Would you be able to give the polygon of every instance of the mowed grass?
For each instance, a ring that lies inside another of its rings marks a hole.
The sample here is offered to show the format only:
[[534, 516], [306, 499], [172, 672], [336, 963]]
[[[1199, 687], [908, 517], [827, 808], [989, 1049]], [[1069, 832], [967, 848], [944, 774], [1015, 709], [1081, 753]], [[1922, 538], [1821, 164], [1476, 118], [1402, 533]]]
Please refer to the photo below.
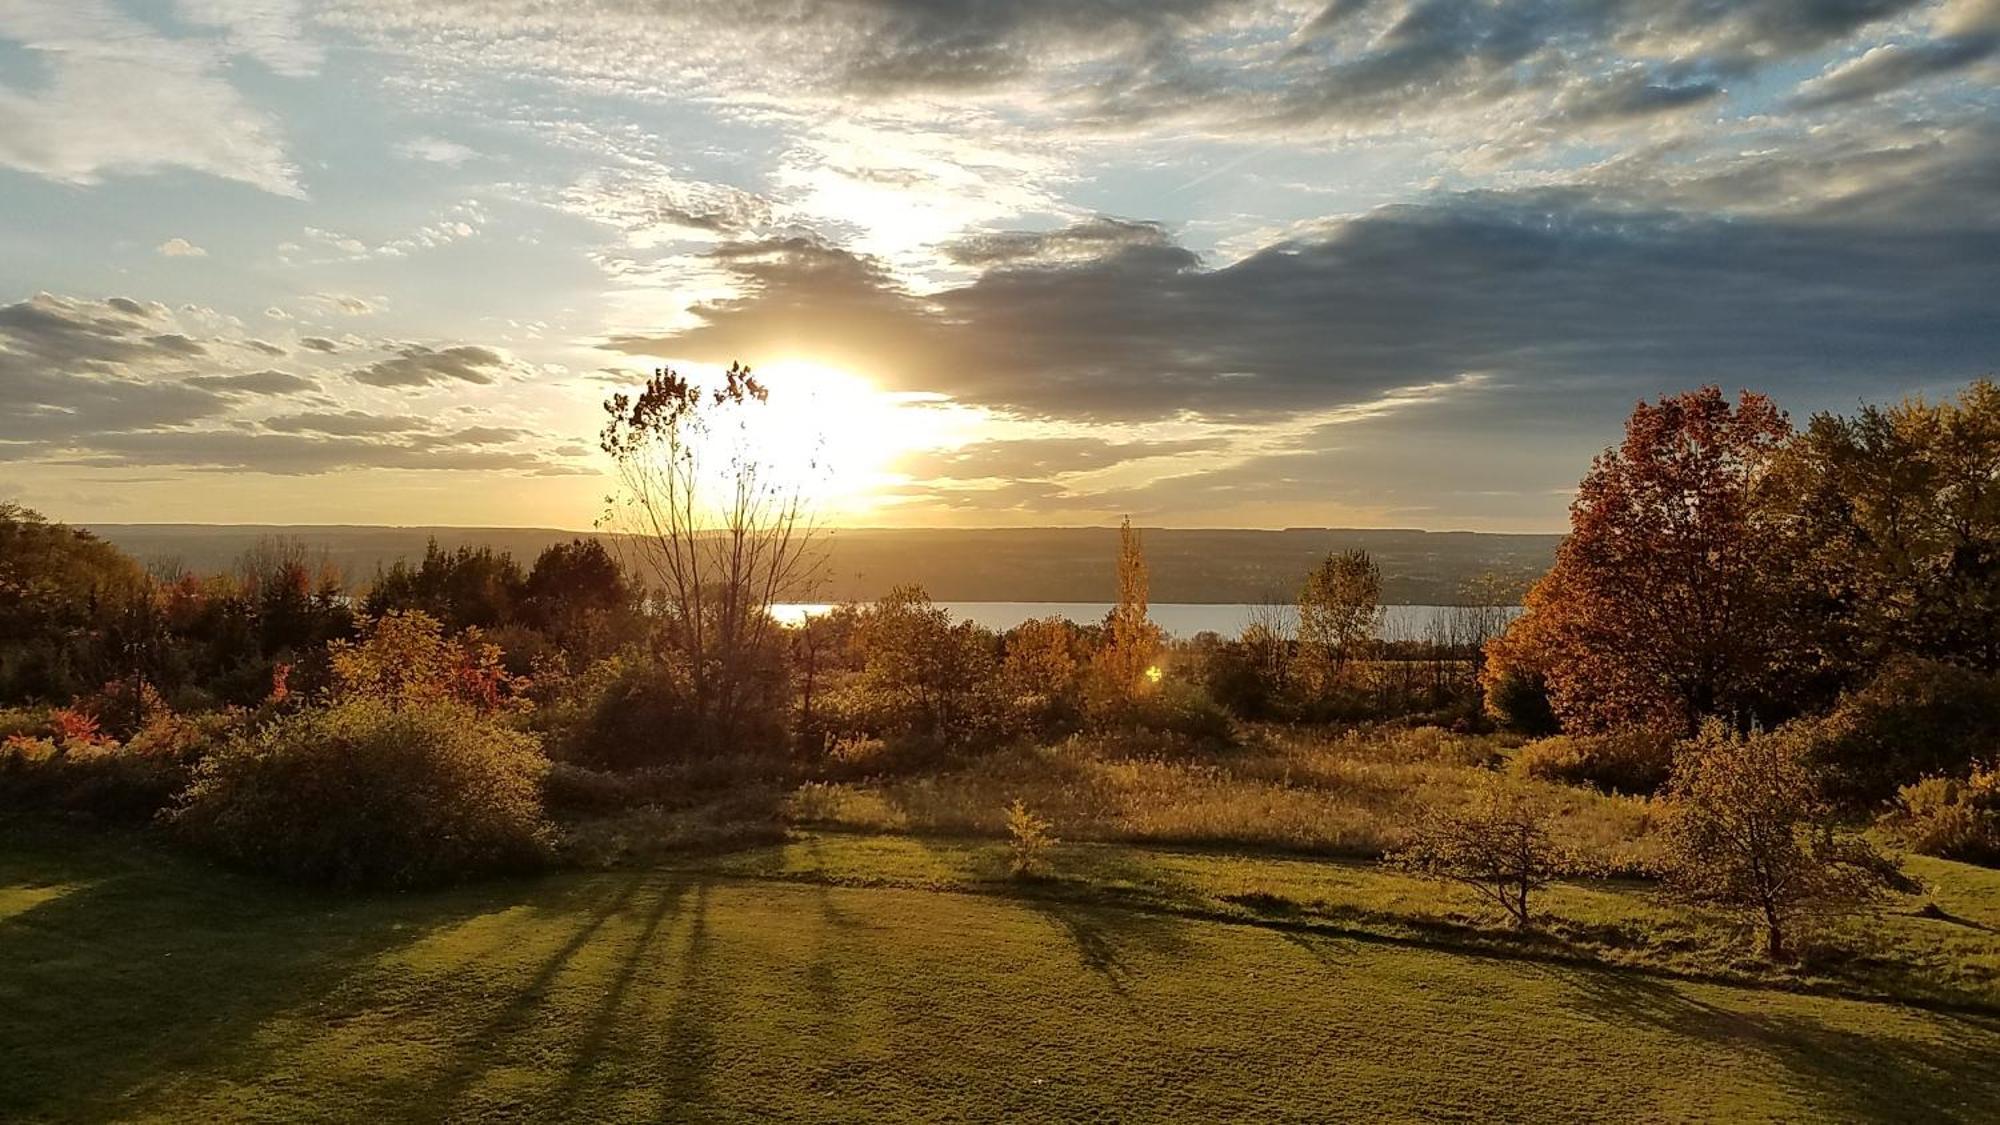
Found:
[[[927, 863], [945, 888], [970, 860], [925, 842], [818, 839], [670, 868], [567, 875], [399, 897], [333, 897], [293, 893], [184, 860], [141, 838], [23, 829], [0, 836], [0, 1120], [514, 1121], [519, 1120], [1385, 1120], [1987, 1119], [2000, 1098], [2000, 1018], [1661, 978], [1622, 970], [1291, 930], [1048, 896], [973, 894], [914, 886]], [[913, 884], [844, 885], [839, 869], [897, 864]], [[1183, 856], [1179, 878], [1200, 882], [1203, 857]]]

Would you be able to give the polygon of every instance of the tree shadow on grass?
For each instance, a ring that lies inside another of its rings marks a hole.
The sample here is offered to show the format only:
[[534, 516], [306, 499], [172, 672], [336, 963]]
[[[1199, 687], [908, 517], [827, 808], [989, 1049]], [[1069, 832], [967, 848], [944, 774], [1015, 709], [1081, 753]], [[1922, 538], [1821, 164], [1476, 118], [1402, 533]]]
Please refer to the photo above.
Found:
[[1186, 952], [1185, 922], [1171, 916], [1029, 896], [1019, 901], [1059, 927], [1076, 951], [1081, 964], [1103, 978], [1118, 995], [1129, 998], [1130, 984], [1137, 978], [1131, 955], [1135, 952], [1150, 956], [1174, 956]]
[[711, 951], [708, 918], [709, 887], [705, 883], [696, 887], [687, 936], [674, 986], [674, 997], [666, 1022], [660, 1120], [685, 1120], [697, 1115], [711, 1090], [710, 1076], [715, 1048], [714, 1018], [721, 998], [715, 993], [710, 964]]
[[[1574, 991], [1576, 1008], [1610, 1022], [1652, 1028], [1726, 1049], [1759, 1055], [1782, 1067], [1802, 1090], [1833, 1118], [1896, 1121], [1986, 1121], [2000, 1100], [2000, 1019], [1929, 1012], [1883, 1004], [1849, 1010], [1881, 1012], [1883, 1029], [1873, 1034], [1834, 1026], [1800, 1013], [1763, 1010], [1733, 1011], [1702, 1001], [1667, 983], [1634, 974], [1557, 967], [1549, 969]], [[1925, 1021], [1935, 1034], [1921, 1040], [1897, 1033], [1911, 1021]]]
[[279, 1014], [315, 1005], [364, 967], [436, 930], [514, 904], [519, 887], [497, 884], [423, 896], [338, 896], [289, 890], [270, 881], [225, 872], [170, 851], [154, 836], [39, 825], [9, 827], [0, 843], [0, 884], [24, 885], [56, 876], [76, 887], [0, 924], [0, 1058], [6, 1059], [7, 1080], [0, 1083], [0, 1120], [46, 1115], [91, 1118], [144, 1105], [149, 1095], [192, 1074], [258, 1057], [255, 1036]]
[[585, 1033], [570, 1056], [570, 1066], [553, 1101], [573, 1116], [585, 1086], [608, 1060], [624, 1008], [638, 973], [652, 959], [661, 926], [680, 913], [680, 903], [688, 894], [687, 883], [669, 883], [653, 890], [651, 904], [644, 908], [644, 920], [636, 937], [618, 964]]

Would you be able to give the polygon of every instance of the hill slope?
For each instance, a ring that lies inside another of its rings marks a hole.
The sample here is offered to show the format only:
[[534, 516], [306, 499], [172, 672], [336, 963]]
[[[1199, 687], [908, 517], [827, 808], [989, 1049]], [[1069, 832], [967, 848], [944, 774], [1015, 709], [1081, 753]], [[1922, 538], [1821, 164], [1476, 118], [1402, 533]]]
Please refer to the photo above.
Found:
[[1624, 972], [1163, 916], [1111, 906], [873, 886], [803, 885], [695, 868], [550, 877], [432, 894], [334, 898], [228, 876], [133, 843], [40, 835], [0, 850], [0, 1117], [12, 1121], [99, 1120], [471, 1121], [778, 1120], [1979, 1120], [2000, 1098], [2000, 1027], [1989, 1017], [1672, 980]]
[[[1385, 600], [1395, 603], [1446, 604], [1457, 601], [1469, 579], [1493, 571], [1524, 581], [1548, 568], [1560, 537], [1387, 529], [1151, 529], [1144, 532], [1155, 602], [1251, 603], [1295, 591], [1305, 571], [1330, 551], [1359, 547], [1369, 550], [1385, 573]], [[1109, 601], [1115, 597], [1116, 530], [1108, 528], [1034, 528], [1030, 529], [841, 529], [830, 535], [829, 584], [820, 596], [827, 600], [873, 599], [899, 584], [920, 583], [936, 599], [948, 601]], [[261, 537], [294, 536], [331, 558], [359, 583], [398, 558], [419, 557], [432, 537], [443, 546], [490, 545], [529, 563], [541, 549], [577, 533], [531, 528], [406, 528], [355, 526], [242, 526], [121, 524], [92, 526], [92, 530], [144, 560], [171, 559], [197, 571], [225, 569]]]

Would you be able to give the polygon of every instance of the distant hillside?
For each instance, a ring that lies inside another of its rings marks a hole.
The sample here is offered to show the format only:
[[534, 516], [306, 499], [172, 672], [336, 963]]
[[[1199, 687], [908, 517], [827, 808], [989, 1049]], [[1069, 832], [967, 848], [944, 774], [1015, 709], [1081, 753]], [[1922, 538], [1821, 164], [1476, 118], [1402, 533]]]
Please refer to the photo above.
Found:
[[[1295, 590], [1306, 569], [1330, 551], [1361, 547], [1372, 553], [1385, 575], [1385, 601], [1425, 605], [1454, 602], [1469, 578], [1491, 570], [1526, 580], [1548, 568], [1560, 536], [1367, 529], [1208, 530], [1150, 529], [1142, 533], [1152, 572], [1152, 598], [1160, 602], [1225, 603], [1258, 601]], [[1113, 528], [1032, 528], [1028, 529], [843, 529], [832, 534], [828, 600], [873, 599], [897, 584], [917, 583], [943, 601], [1109, 601], [1115, 597], [1114, 569], [1117, 535]], [[294, 536], [326, 554], [359, 585], [396, 559], [420, 556], [432, 536], [443, 546], [490, 545], [529, 563], [545, 546], [577, 534], [549, 529], [499, 528], [106, 524], [90, 529], [143, 560], [176, 560], [192, 571], [228, 569], [244, 550], [266, 536]]]

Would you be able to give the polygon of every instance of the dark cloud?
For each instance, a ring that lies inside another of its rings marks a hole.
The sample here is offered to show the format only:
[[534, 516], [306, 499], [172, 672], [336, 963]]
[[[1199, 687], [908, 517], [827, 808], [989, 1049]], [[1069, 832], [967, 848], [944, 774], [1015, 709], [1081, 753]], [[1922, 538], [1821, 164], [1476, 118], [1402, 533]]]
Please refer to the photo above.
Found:
[[377, 387], [414, 387], [453, 381], [483, 385], [491, 384], [515, 367], [510, 359], [494, 349], [475, 345], [462, 345], [438, 349], [417, 345], [405, 345], [398, 349], [396, 355], [350, 373], [350, 377], [359, 382]]
[[1941, 38], [1909, 46], [1891, 44], [1879, 47], [1804, 84], [1793, 103], [1800, 108], [1815, 109], [1876, 97], [1927, 79], [1959, 71], [2000, 53], [2000, 31]]
[[0, 441], [19, 443], [9, 450], [14, 456], [32, 456], [46, 444], [105, 429], [181, 424], [218, 416], [228, 410], [228, 399], [214, 390], [154, 376], [167, 371], [184, 370], [190, 355], [176, 343], [187, 338], [153, 333], [153, 310], [121, 297], [99, 302], [44, 295], [0, 307]]
[[264, 370], [250, 373], [194, 376], [184, 381], [191, 385], [213, 391], [257, 395], [285, 395], [319, 391], [319, 384], [312, 379], [278, 370]]
[[1724, 95], [1723, 87], [1715, 80], [1662, 80], [1641, 69], [1635, 68], [1601, 81], [1576, 85], [1558, 98], [1551, 121], [1581, 124], [1627, 121], [1675, 111], [1714, 100]]
[[415, 431], [426, 428], [425, 420], [410, 416], [379, 415], [357, 410], [340, 412], [307, 412], [276, 416], [265, 420], [263, 424], [267, 429], [285, 433], [313, 433], [342, 436], [357, 436]]
[[149, 308], [139, 302], [124, 297], [114, 297], [107, 300], [106, 304], [118, 311], [134, 317], [148, 318], [154, 315], [158, 310], [154, 308]]
[[173, 466], [205, 470], [247, 471], [281, 475], [314, 475], [341, 470], [379, 469], [529, 473], [535, 475], [574, 475], [591, 471], [526, 451], [445, 445], [408, 440], [305, 433], [249, 433], [225, 430], [166, 429], [99, 435], [73, 463], [98, 467]]
[[[567, 457], [509, 445], [534, 435], [501, 426], [468, 426], [433, 432], [434, 421], [419, 417], [336, 410], [294, 412], [252, 422], [234, 414], [247, 397], [307, 394], [321, 389], [313, 379], [281, 371], [216, 371], [207, 347], [179, 333], [158, 331], [165, 309], [122, 298], [92, 301], [45, 294], [0, 307], [0, 459], [98, 467], [161, 466], [303, 475], [362, 468], [480, 471], [556, 475], [586, 472]], [[388, 364], [428, 373], [430, 378], [488, 381], [487, 373], [512, 368], [512, 361], [496, 350], [469, 345], [437, 350], [406, 344]]]
[[308, 349], [325, 353], [332, 353], [339, 350], [339, 345], [331, 339], [315, 336], [301, 337], [299, 342], [301, 346]]
[[[1963, 379], [1987, 369], [2000, 349], [2000, 327], [1986, 295], [2000, 290], [2000, 223], [1936, 228], [1881, 205], [1833, 223], [1816, 214], [1729, 217], [1620, 203], [1575, 190], [1456, 195], [1340, 221], [1212, 270], [1160, 236], [1104, 238], [1102, 223], [1072, 233], [989, 240], [975, 258], [1002, 263], [968, 284], [923, 296], [901, 289], [871, 260], [802, 238], [726, 246], [714, 256], [743, 283], [743, 296], [695, 308], [698, 325], [673, 336], [612, 341], [624, 350], [714, 362], [801, 350], [909, 389], [931, 390], [1021, 416], [1101, 420], [1166, 418], [1261, 419], [1368, 403], [1394, 391], [1478, 373], [1514, 381], [1563, 381], [1594, 385], [1622, 398], [1719, 379], [1779, 390], [1819, 381], [1889, 379], [1919, 373]], [[1038, 248], [1067, 242], [1104, 249], [1086, 260], [1051, 259]]]
[[147, 342], [163, 350], [177, 355], [193, 357], [208, 355], [208, 349], [202, 344], [184, 335], [173, 333], [145, 337]]
[[263, 340], [251, 338], [240, 341], [241, 346], [264, 355], [274, 357], [281, 357], [287, 354], [283, 348]]
[[1188, 266], [1196, 263], [1191, 253], [1175, 245], [1161, 224], [1102, 217], [1048, 232], [990, 232], [963, 239], [943, 248], [944, 257], [958, 264], [983, 268], [1051, 264], [1095, 260], [1111, 253], [1150, 248]]

